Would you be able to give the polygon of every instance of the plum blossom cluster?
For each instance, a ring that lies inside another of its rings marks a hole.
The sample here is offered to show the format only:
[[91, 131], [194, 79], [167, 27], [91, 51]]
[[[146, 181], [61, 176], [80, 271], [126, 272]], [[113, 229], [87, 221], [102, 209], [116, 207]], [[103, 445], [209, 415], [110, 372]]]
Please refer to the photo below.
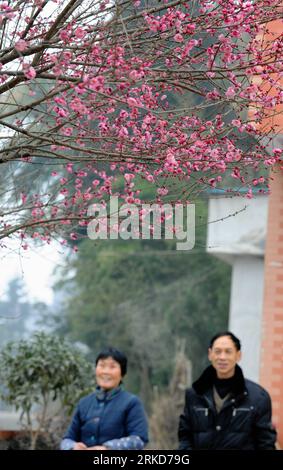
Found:
[[122, 1], [25, 0], [19, 3], [13, 0], [0, 3], [0, 23], [4, 34], [0, 53], [1, 135], [0, 159], [3, 180], [9, 192], [2, 197], [0, 216], [0, 240], [15, 233], [20, 234], [23, 248], [28, 248], [28, 238], [37, 238], [49, 243], [54, 236], [76, 240], [89, 223], [88, 206], [94, 202], [105, 203], [112, 196], [118, 196], [123, 203], [139, 205], [147, 201], [142, 190], [147, 186], [153, 188], [156, 204], [167, 202], [187, 203], [202, 191], [218, 188], [236, 192], [238, 188], [245, 187], [246, 197], [251, 197], [254, 186], [264, 193], [270, 189], [266, 170], [281, 162], [282, 150], [269, 144], [280, 131], [272, 118], [282, 110], [282, 39], [274, 26], [282, 19], [282, 0], [224, 0], [193, 2], [170, 0], [153, 1], [150, 6], [143, 6], [143, 2]]

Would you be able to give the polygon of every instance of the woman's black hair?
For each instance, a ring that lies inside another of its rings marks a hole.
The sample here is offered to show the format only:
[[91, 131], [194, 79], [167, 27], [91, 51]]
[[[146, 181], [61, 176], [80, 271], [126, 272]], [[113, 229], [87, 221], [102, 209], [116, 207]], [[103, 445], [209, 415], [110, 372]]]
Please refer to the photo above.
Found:
[[121, 375], [125, 377], [127, 370], [127, 358], [124, 353], [112, 347], [109, 347], [105, 348], [100, 352], [96, 358], [95, 363], [96, 366], [98, 362], [101, 359], [105, 359], [110, 357], [114, 359], [117, 363], [118, 362], [121, 368]]
[[240, 341], [234, 334], [229, 331], [223, 331], [225, 332], [220, 332], [215, 335], [210, 341], [209, 348], [212, 348], [214, 343], [217, 339], [221, 337], [226, 336], [230, 337], [234, 344], [238, 352], [239, 351], [241, 350], [241, 345]]

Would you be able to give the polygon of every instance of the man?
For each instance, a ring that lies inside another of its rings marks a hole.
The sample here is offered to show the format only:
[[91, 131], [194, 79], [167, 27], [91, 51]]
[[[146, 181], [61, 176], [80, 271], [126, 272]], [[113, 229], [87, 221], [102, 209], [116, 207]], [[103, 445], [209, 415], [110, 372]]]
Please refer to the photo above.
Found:
[[271, 401], [268, 392], [257, 384], [244, 378], [241, 368], [237, 364], [241, 357], [241, 347], [239, 339], [229, 331], [217, 334], [213, 337], [209, 345], [208, 355], [211, 365], [205, 369], [200, 377], [186, 393], [184, 412], [180, 417], [179, 434], [180, 449], [224, 449], [247, 450], [275, 450], [276, 433], [271, 422]]

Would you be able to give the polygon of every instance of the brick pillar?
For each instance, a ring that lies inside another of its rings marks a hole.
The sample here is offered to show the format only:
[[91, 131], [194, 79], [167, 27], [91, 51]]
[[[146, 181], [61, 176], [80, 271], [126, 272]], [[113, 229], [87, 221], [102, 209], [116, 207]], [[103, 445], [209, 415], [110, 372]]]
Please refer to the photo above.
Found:
[[[261, 346], [260, 383], [270, 392], [273, 406], [273, 420], [278, 432], [278, 439], [279, 445], [283, 450], [283, 170], [276, 168], [272, 175], [274, 179], [271, 184], [271, 194], [269, 198], [267, 233], [265, 256], [264, 291]], [[271, 150], [275, 147], [281, 148], [283, 143], [283, 105], [278, 104], [274, 115], [274, 109], [269, 112], [261, 125], [264, 134], [269, 132], [273, 134], [273, 141], [266, 146]], [[262, 38], [264, 48], [282, 33], [282, 23], [275, 21], [268, 24], [268, 30]], [[269, 95], [273, 96], [276, 92], [268, 82], [261, 82], [261, 87], [267, 91]], [[273, 77], [278, 80], [278, 76]]]
[[264, 284], [263, 320], [262, 327], [260, 380], [260, 383], [268, 390], [271, 395], [273, 408], [273, 421], [277, 429], [279, 446], [283, 449], [283, 170], [277, 169], [273, 175], [274, 179], [271, 184], [271, 193], [269, 201], [267, 237], [266, 242]]

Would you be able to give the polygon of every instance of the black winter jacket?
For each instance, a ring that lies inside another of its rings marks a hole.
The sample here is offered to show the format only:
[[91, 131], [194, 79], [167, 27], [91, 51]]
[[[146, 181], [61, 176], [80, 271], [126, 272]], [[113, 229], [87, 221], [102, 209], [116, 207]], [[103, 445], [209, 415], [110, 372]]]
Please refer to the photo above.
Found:
[[268, 392], [257, 384], [244, 378], [241, 368], [236, 366], [234, 383], [230, 398], [225, 401], [221, 410], [217, 415], [213, 399], [213, 384], [216, 377], [215, 369], [211, 366], [205, 370], [201, 376], [186, 393], [184, 413], [180, 416], [179, 431], [179, 449], [223, 449], [246, 450], [275, 450], [276, 433], [271, 422], [271, 401]]

